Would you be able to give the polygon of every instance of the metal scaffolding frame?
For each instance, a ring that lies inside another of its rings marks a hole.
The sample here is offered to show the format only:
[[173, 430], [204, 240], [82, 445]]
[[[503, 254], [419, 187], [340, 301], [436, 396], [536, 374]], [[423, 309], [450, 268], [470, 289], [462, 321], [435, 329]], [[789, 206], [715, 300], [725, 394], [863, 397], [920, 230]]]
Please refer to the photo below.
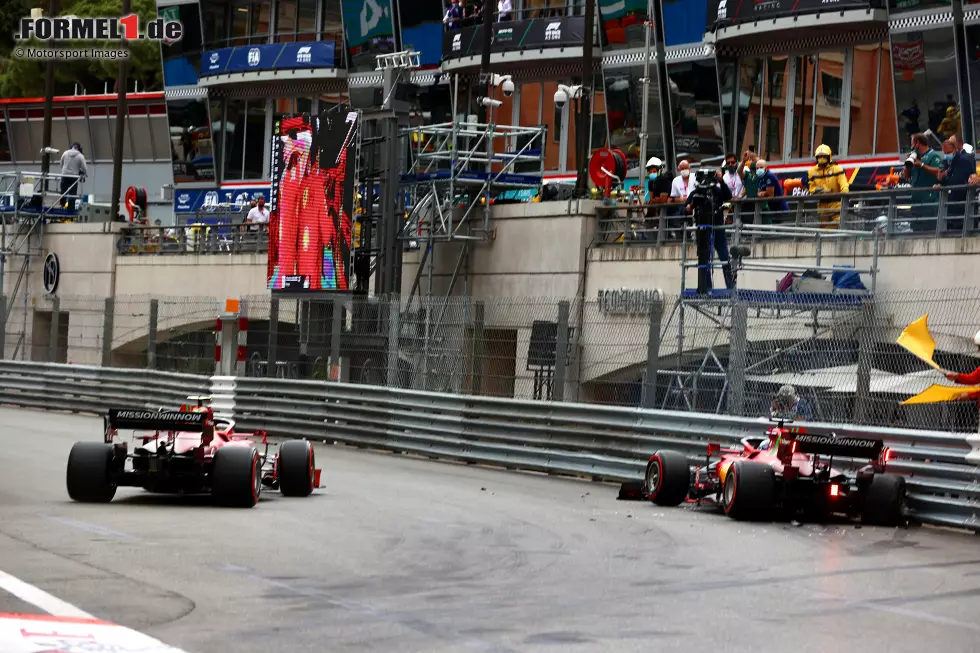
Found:
[[[445, 321], [451, 297], [461, 277], [467, 295], [470, 260], [474, 244], [492, 242], [491, 207], [499, 194], [514, 191], [541, 190], [544, 176], [547, 128], [498, 125], [494, 119], [494, 109], [500, 101], [482, 98], [480, 103], [487, 108], [488, 121], [484, 123], [461, 119], [460, 75], [452, 75], [452, 122], [410, 127], [401, 131], [400, 136], [408, 142], [409, 170], [400, 177], [407, 214], [397, 236], [406, 248], [415, 244], [423, 250], [403, 311], [410, 315], [416, 315], [424, 329], [420, 356], [410, 356], [427, 371], [421, 375], [421, 388], [429, 387], [430, 343], [438, 338]], [[461, 244], [447, 289], [434, 298], [433, 279], [437, 243], [455, 242]]]
[[[677, 345], [674, 369], [660, 371], [669, 381], [661, 403], [661, 408], [682, 407], [692, 410], [697, 403], [698, 385], [701, 380], [721, 381], [722, 387], [714, 412], [742, 415], [745, 405], [745, 376], [787, 353], [801, 348], [830, 332], [844, 328], [860, 328], [876, 288], [879, 252], [879, 235], [877, 231], [825, 229], [777, 225], [744, 225], [737, 219], [734, 224], [721, 227], [732, 235], [731, 258], [733, 289], [712, 290], [706, 295], [699, 295], [696, 288], [687, 288], [687, 270], [699, 270], [699, 263], [688, 259], [688, 233], [698, 229], [693, 224], [684, 228], [681, 252], [681, 293], [673, 305], [660, 336], [661, 343], [676, 319]], [[742, 270], [801, 274], [807, 271], [817, 271], [823, 273], [850, 272], [870, 275], [870, 286], [866, 292], [802, 293], [739, 289], [738, 272]], [[749, 315], [768, 320], [784, 320], [806, 316], [811, 317], [809, 336], [775, 354], [751, 363], [747, 359], [748, 325]], [[789, 264], [780, 264], [750, 261], [750, 246], [760, 239], [815, 240], [815, 260]], [[824, 240], [854, 239], [865, 239], [872, 240], [871, 266], [866, 268], [826, 266], [822, 264]], [[690, 312], [695, 312], [714, 326], [703, 355], [686, 343], [685, 320]], [[723, 262], [715, 260], [714, 251], [707, 267], [712, 271], [723, 267]], [[725, 353], [719, 356], [718, 349], [727, 349], [728, 365], [722, 363]]]
[[[0, 356], [6, 356], [6, 329], [11, 307], [22, 297], [24, 323], [10, 359], [26, 355], [26, 338], [29, 331], [27, 322], [31, 307], [31, 277], [29, 273], [32, 257], [44, 255], [43, 242], [44, 224], [51, 221], [74, 220], [78, 214], [77, 208], [66, 206], [66, 195], [60, 191], [62, 175], [54, 173], [15, 172], [0, 173], [0, 264]], [[12, 291], [8, 294], [6, 290], [8, 263], [17, 275]], [[80, 187], [76, 186], [74, 197], [79, 198]], [[56, 319], [53, 324], [57, 327]]]

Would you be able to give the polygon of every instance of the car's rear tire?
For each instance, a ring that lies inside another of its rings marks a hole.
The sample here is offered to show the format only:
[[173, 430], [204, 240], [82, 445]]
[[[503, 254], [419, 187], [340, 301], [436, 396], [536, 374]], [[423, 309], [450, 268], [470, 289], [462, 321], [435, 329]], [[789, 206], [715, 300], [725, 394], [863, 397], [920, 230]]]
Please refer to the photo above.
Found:
[[254, 447], [236, 446], [223, 446], [215, 452], [212, 474], [212, 495], [216, 504], [227, 507], [254, 507], [258, 502], [261, 491], [261, 463], [259, 453]]
[[864, 491], [861, 500], [861, 522], [868, 525], [889, 526], [897, 526], [901, 524], [905, 516], [906, 488], [905, 478], [895, 474], [876, 474]]
[[289, 497], [305, 497], [310, 495], [313, 491], [315, 483], [315, 458], [312, 443], [306, 440], [291, 440], [281, 444], [279, 449], [278, 462], [279, 485], [282, 495]]
[[736, 460], [727, 472], [723, 489], [723, 505], [725, 513], [736, 520], [762, 520], [770, 517], [774, 506], [776, 484], [775, 475], [770, 465], [744, 460]]
[[685, 500], [689, 492], [690, 486], [690, 469], [688, 461], [684, 454], [669, 450], [660, 450], [653, 455], [647, 465], [644, 483], [644, 490], [647, 497], [656, 504], [662, 506], [677, 506]]
[[71, 499], [81, 502], [94, 503], [108, 503], [113, 499], [117, 488], [111, 477], [113, 456], [112, 444], [99, 442], [76, 442], [71, 449], [67, 465], [66, 478], [67, 491]]

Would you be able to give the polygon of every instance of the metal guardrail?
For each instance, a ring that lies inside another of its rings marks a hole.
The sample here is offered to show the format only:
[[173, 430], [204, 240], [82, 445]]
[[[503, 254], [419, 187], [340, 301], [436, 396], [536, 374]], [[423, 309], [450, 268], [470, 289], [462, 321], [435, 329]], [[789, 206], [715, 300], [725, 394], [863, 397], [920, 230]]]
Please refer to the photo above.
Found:
[[120, 255], [162, 255], [267, 253], [269, 244], [268, 225], [232, 224], [215, 225], [203, 224], [189, 224], [177, 227], [162, 227], [136, 226], [128, 227], [121, 232], [117, 245], [117, 250]]
[[[795, 194], [772, 198], [744, 198], [732, 201], [728, 216], [745, 224], [776, 224], [789, 226], [837, 229], [877, 230], [887, 238], [900, 237], [933, 238], [975, 234], [978, 229], [977, 219], [980, 214], [978, 198], [979, 185], [972, 185], [924, 188], [899, 187], [845, 193]], [[680, 241], [682, 227], [693, 220], [682, 203], [639, 204], [623, 202], [600, 207], [597, 211], [595, 246], [657, 246]], [[773, 203], [785, 200], [788, 210], [773, 208]]]
[[[704, 458], [707, 443], [735, 444], [745, 437], [762, 435], [769, 424], [767, 419], [565, 403], [551, 403], [446, 394], [339, 383], [236, 377], [211, 377], [122, 369], [0, 361], [0, 404], [101, 414], [110, 405], [162, 406], [180, 404], [187, 395], [211, 393], [218, 413], [233, 418], [244, 429], [266, 429], [271, 435], [340, 442], [361, 447], [526, 470], [591, 477], [596, 480], [641, 481], [649, 454], [663, 447], [685, 452], [693, 464]], [[818, 423], [806, 423], [809, 433], [881, 438], [894, 451], [890, 469], [906, 476], [912, 515], [922, 522], [980, 531], [980, 435]]]

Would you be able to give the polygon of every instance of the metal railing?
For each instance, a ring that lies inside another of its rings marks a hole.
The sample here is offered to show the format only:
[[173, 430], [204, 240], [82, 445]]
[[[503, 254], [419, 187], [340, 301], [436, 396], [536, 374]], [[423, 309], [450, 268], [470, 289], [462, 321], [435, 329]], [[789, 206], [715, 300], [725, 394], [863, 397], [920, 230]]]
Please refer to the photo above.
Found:
[[[589, 477], [609, 481], [641, 481], [647, 459], [659, 448], [684, 452], [692, 463], [703, 461], [709, 441], [732, 446], [746, 437], [761, 437], [769, 423], [764, 419], [553, 402], [544, 411], [540, 402], [446, 394], [339, 383], [234, 377], [212, 377], [40, 363], [2, 362], [0, 366], [0, 403], [24, 407], [101, 414], [110, 406], [158, 407], [179, 405], [187, 395], [211, 394], [217, 414], [234, 419], [242, 429], [265, 429], [273, 436], [305, 438], [430, 457], [488, 464], [505, 468]], [[882, 439], [893, 452], [889, 470], [906, 476], [911, 516], [922, 522], [980, 531], [980, 435], [815, 423], [805, 423], [810, 433]]]
[[189, 224], [181, 227], [164, 227], [132, 226], [123, 230], [117, 243], [117, 250], [120, 255], [164, 255], [267, 253], [269, 244], [268, 225], [262, 224]]
[[[729, 220], [738, 220], [745, 224], [774, 224], [802, 227], [819, 227], [829, 229], [877, 230], [887, 238], [900, 237], [945, 237], [976, 234], [979, 227], [978, 184], [937, 189], [901, 187], [873, 191], [794, 195], [771, 198], [745, 198], [733, 201], [727, 213]], [[680, 243], [683, 225], [693, 219], [682, 203], [667, 203], [640, 204], [623, 202], [619, 204], [600, 207], [597, 212], [596, 246], [657, 246]], [[785, 206], [771, 206], [784, 200]]]

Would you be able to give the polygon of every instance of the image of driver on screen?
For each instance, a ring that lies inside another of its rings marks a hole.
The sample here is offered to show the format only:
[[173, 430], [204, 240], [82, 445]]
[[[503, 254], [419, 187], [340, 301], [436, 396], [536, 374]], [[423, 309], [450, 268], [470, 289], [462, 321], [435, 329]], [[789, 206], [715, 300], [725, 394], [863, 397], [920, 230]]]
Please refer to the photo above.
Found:
[[288, 277], [298, 277], [303, 280], [303, 289], [348, 289], [347, 262], [349, 258], [352, 226], [350, 217], [344, 210], [348, 151], [355, 124], [347, 113], [336, 112], [320, 118], [317, 130], [302, 118], [288, 119], [282, 124], [281, 162], [277, 211], [278, 221], [275, 260], [269, 286], [274, 289], [284, 289]]

